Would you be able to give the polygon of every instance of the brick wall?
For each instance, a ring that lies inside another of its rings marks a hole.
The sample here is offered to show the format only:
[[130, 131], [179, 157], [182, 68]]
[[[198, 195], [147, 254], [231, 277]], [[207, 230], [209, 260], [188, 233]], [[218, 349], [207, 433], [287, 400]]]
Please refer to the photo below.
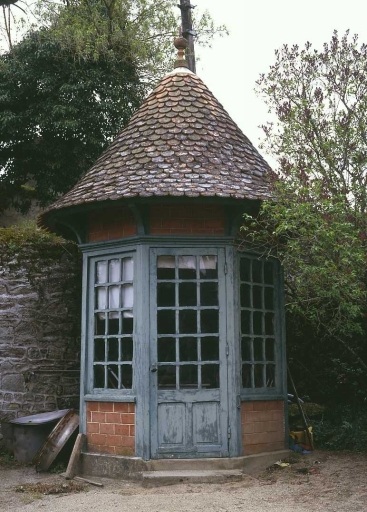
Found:
[[123, 455], [135, 455], [135, 403], [87, 402], [87, 448], [89, 452], [100, 453]]
[[242, 402], [241, 407], [241, 419], [242, 433], [243, 451], [244, 455], [250, 455], [270, 451], [285, 449], [285, 440], [284, 405], [283, 401], [254, 401], [252, 402]]
[[91, 242], [107, 241], [132, 236], [136, 234], [136, 222], [130, 209], [121, 207], [119, 208], [114, 208], [104, 211], [100, 211], [92, 212], [89, 217], [88, 241]]
[[161, 234], [190, 235], [223, 235], [225, 231], [225, 220], [224, 209], [219, 205], [204, 205], [182, 204], [180, 205], [155, 205], [151, 206], [149, 214], [150, 224], [150, 233], [157, 235]]
[[[225, 215], [224, 208], [219, 205], [177, 204], [175, 205], [163, 204], [161, 205], [152, 205], [149, 210], [148, 215], [148, 229], [150, 234], [157, 235], [225, 235]], [[93, 212], [89, 214], [88, 241], [95, 242], [112, 240], [136, 235], [137, 231], [137, 227], [133, 214], [129, 208], [120, 207], [102, 211]]]

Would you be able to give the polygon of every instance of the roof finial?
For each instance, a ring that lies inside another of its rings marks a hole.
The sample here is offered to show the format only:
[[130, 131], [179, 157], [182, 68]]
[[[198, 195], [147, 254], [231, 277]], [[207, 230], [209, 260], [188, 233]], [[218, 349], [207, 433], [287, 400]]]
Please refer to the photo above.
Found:
[[185, 51], [188, 45], [188, 41], [182, 35], [182, 28], [180, 28], [179, 35], [179, 37], [174, 38], [174, 44], [178, 51], [176, 60], [174, 66], [176, 68], [180, 67], [184, 67], [188, 68], [188, 64], [186, 60], [185, 53]]

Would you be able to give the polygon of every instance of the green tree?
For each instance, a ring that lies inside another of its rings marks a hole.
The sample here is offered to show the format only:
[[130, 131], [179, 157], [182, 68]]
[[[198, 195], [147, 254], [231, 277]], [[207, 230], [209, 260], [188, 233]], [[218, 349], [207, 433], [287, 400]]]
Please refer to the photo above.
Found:
[[[177, 31], [179, 11], [174, 0], [68, 0], [64, 3], [40, 0], [32, 29], [18, 44], [12, 44], [9, 51], [0, 56], [0, 210], [11, 204], [26, 212], [32, 198], [44, 206], [72, 186], [129, 119], [155, 81], [171, 68], [174, 55], [172, 40]], [[211, 19], [205, 14], [197, 21], [200, 32], [208, 39], [215, 30]]]
[[27, 209], [30, 200], [33, 196], [43, 205], [59, 194], [71, 188], [83, 171], [88, 168], [101, 152], [106, 144], [128, 120], [141, 101], [144, 92], [133, 61], [125, 57], [99, 55], [98, 59], [75, 59], [71, 53], [63, 48], [49, 29], [42, 29], [29, 35], [8, 53], [0, 57], [0, 127], [0, 166], [2, 170], [0, 180], [2, 207], [10, 202], [22, 209]]
[[[279, 165], [278, 176], [273, 176], [274, 200], [263, 203], [257, 219], [246, 217], [242, 244], [250, 243], [263, 253], [276, 255], [284, 265], [287, 297], [287, 309], [291, 316], [290, 325], [304, 325], [304, 333], [293, 331], [289, 353], [294, 354], [298, 349], [296, 338], [303, 344], [299, 353], [305, 354], [304, 349], [318, 353], [320, 341], [324, 342], [323, 357], [327, 357], [329, 368], [335, 365], [340, 367], [348, 359], [352, 374], [366, 375], [367, 366], [366, 315], [366, 270], [367, 262], [366, 237], [367, 215], [367, 45], [359, 45], [357, 36], [351, 37], [348, 32], [341, 37], [335, 32], [330, 43], [324, 44], [322, 50], [315, 49], [308, 42], [302, 50], [297, 46], [284, 46], [276, 52], [276, 63], [258, 80], [258, 90], [265, 100], [273, 117], [272, 121], [263, 126], [265, 137], [264, 147], [277, 158]], [[320, 375], [325, 369], [325, 360], [311, 363], [319, 366]]]

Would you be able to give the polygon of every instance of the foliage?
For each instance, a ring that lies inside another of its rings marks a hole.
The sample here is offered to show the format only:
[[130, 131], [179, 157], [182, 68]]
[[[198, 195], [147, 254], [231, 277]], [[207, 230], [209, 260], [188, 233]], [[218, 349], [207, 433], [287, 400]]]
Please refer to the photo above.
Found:
[[258, 88], [271, 112], [277, 116], [277, 120], [263, 126], [266, 137], [264, 145], [279, 159], [281, 172], [285, 177], [294, 178], [306, 186], [311, 178], [320, 182], [317, 197], [328, 196], [344, 200], [348, 213], [363, 214], [367, 213], [367, 128], [366, 120], [367, 106], [367, 44], [358, 45], [358, 36], [350, 37], [347, 31], [341, 38], [335, 31], [330, 43], [325, 43], [322, 50], [313, 49], [311, 43], [307, 43], [301, 51], [297, 45], [292, 47], [284, 46], [276, 52], [276, 61], [267, 75], [262, 74], [258, 82]]
[[10, 52], [0, 57], [1, 80], [0, 84], [1, 140], [0, 165], [2, 169], [0, 196], [3, 203], [12, 198], [14, 205], [25, 209], [29, 206], [31, 197], [22, 187], [29, 182], [34, 185], [36, 199], [42, 204], [49, 202], [57, 195], [70, 189], [80, 176], [97, 157], [114, 134], [125, 124], [141, 100], [143, 92], [136, 74], [134, 63], [117, 56], [112, 58], [101, 55], [97, 61], [88, 59], [78, 60], [69, 52], [63, 50], [59, 42], [49, 30], [45, 29], [30, 34]]
[[36, 245], [39, 243], [51, 243], [57, 245], [61, 245], [71, 242], [67, 242], [62, 238], [52, 233], [37, 227], [35, 222], [31, 221], [28, 221], [18, 225], [5, 228], [0, 228], [0, 244], [4, 246], [9, 246], [11, 245], [21, 247], [29, 243]]
[[[58, 3], [47, 2], [40, 0], [38, 6], [38, 17], [39, 23], [44, 23], [53, 27], [62, 46], [81, 58], [94, 58], [110, 52], [126, 54], [136, 62], [139, 78], [146, 83], [153, 83], [172, 67], [175, 52], [172, 43], [173, 38], [178, 34], [178, 28], [181, 24], [180, 11], [177, 7], [178, 0], [67, 0], [66, 6]], [[221, 34], [226, 33], [225, 27], [215, 25], [208, 12], [196, 15], [196, 10], [193, 10], [195, 29], [198, 35], [196, 42], [204, 46], [209, 42], [214, 33]]]
[[314, 423], [314, 430], [317, 447], [326, 449], [335, 450], [345, 449], [362, 452], [367, 452], [367, 407], [356, 408], [345, 406], [338, 406], [327, 411], [323, 419]]
[[[172, 43], [173, 35], [177, 33], [179, 11], [174, 0], [69, 0], [64, 3], [39, 0], [33, 28], [18, 44], [11, 44], [9, 51], [0, 56], [0, 211], [10, 204], [25, 212], [33, 199], [44, 206], [72, 187], [95, 160], [112, 139], [126, 124], [155, 80], [171, 67], [174, 50]], [[208, 31], [221, 31], [221, 27], [215, 28], [210, 17], [206, 13], [196, 21], [205, 40], [211, 39]]]
[[0, 449], [0, 468], [3, 469], [13, 469], [20, 466], [21, 464], [15, 460], [13, 455], [2, 449]]
[[364, 401], [367, 396], [367, 338], [366, 334], [367, 198], [367, 45], [359, 45], [357, 36], [351, 37], [348, 32], [341, 37], [335, 31], [330, 43], [325, 44], [322, 50], [315, 50], [309, 42], [304, 48], [284, 46], [276, 52], [276, 63], [258, 80], [258, 87], [275, 119], [264, 126], [265, 138], [264, 145], [278, 160], [279, 168], [272, 180], [274, 200], [264, 202], [257, 217], [245, 216], [242, 243], [250, 244], [262, 254], [278, 256], [284, 266], [288, 323], [288, 353], [294, 378], [302, 383], [303, 391], [327, 403], [352, 400]]
[[313, 193], [314, 188], [312, 184], [305, 188], [296, 190], [297, 183], [280, 182], [275, 185], [277, 202], [265, 202], [257, 218], [246, 217], [243, 234], [253, 247], [263, 252], [276, 254], [284, 266], [287, 296], [287, 308], [294, 314], [306, 317], [315, 329], [333, 337], [348, 337], [361, 332], [362, 326], [361, 322], [365, 308], [366, 291], [364, 281], [366, 265], [366, 253], [363, 241], [361, 241], [359, 228], [345, 210], [344, 205], [334, 198], [315, 197]]

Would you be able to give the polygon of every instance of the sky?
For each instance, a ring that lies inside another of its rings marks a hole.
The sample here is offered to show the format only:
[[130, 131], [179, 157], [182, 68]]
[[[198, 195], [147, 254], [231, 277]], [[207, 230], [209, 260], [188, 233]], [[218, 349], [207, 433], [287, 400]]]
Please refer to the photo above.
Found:
[[257, 148], [262, 134], [259, 125], [270, 119], [267, 109], [262, 99], [257, 96], [254, 91], [256, 81], [261, 73], [266, 73], [270, 66], [275, 62], [274, 51], [284, 44], [298, 44], [302, 46], [309, 40], [314, 47], [321, 48], [324, 42], [330, 42], [334, 28], [342, 35], [348, 28], [352, 34], [358, 33], [360, 42], [367, 42], [367, 0], [309, 0], [305, 1], [289, 0], [190, 0], [201, 11], [208, 9], [216, 24], [225, 24], [229, 32], [229, 36], [215, 38], [211, 48], [202, 49], [197, 46], [195, 50], [198, 58], [196, 71], [233, 119]]

